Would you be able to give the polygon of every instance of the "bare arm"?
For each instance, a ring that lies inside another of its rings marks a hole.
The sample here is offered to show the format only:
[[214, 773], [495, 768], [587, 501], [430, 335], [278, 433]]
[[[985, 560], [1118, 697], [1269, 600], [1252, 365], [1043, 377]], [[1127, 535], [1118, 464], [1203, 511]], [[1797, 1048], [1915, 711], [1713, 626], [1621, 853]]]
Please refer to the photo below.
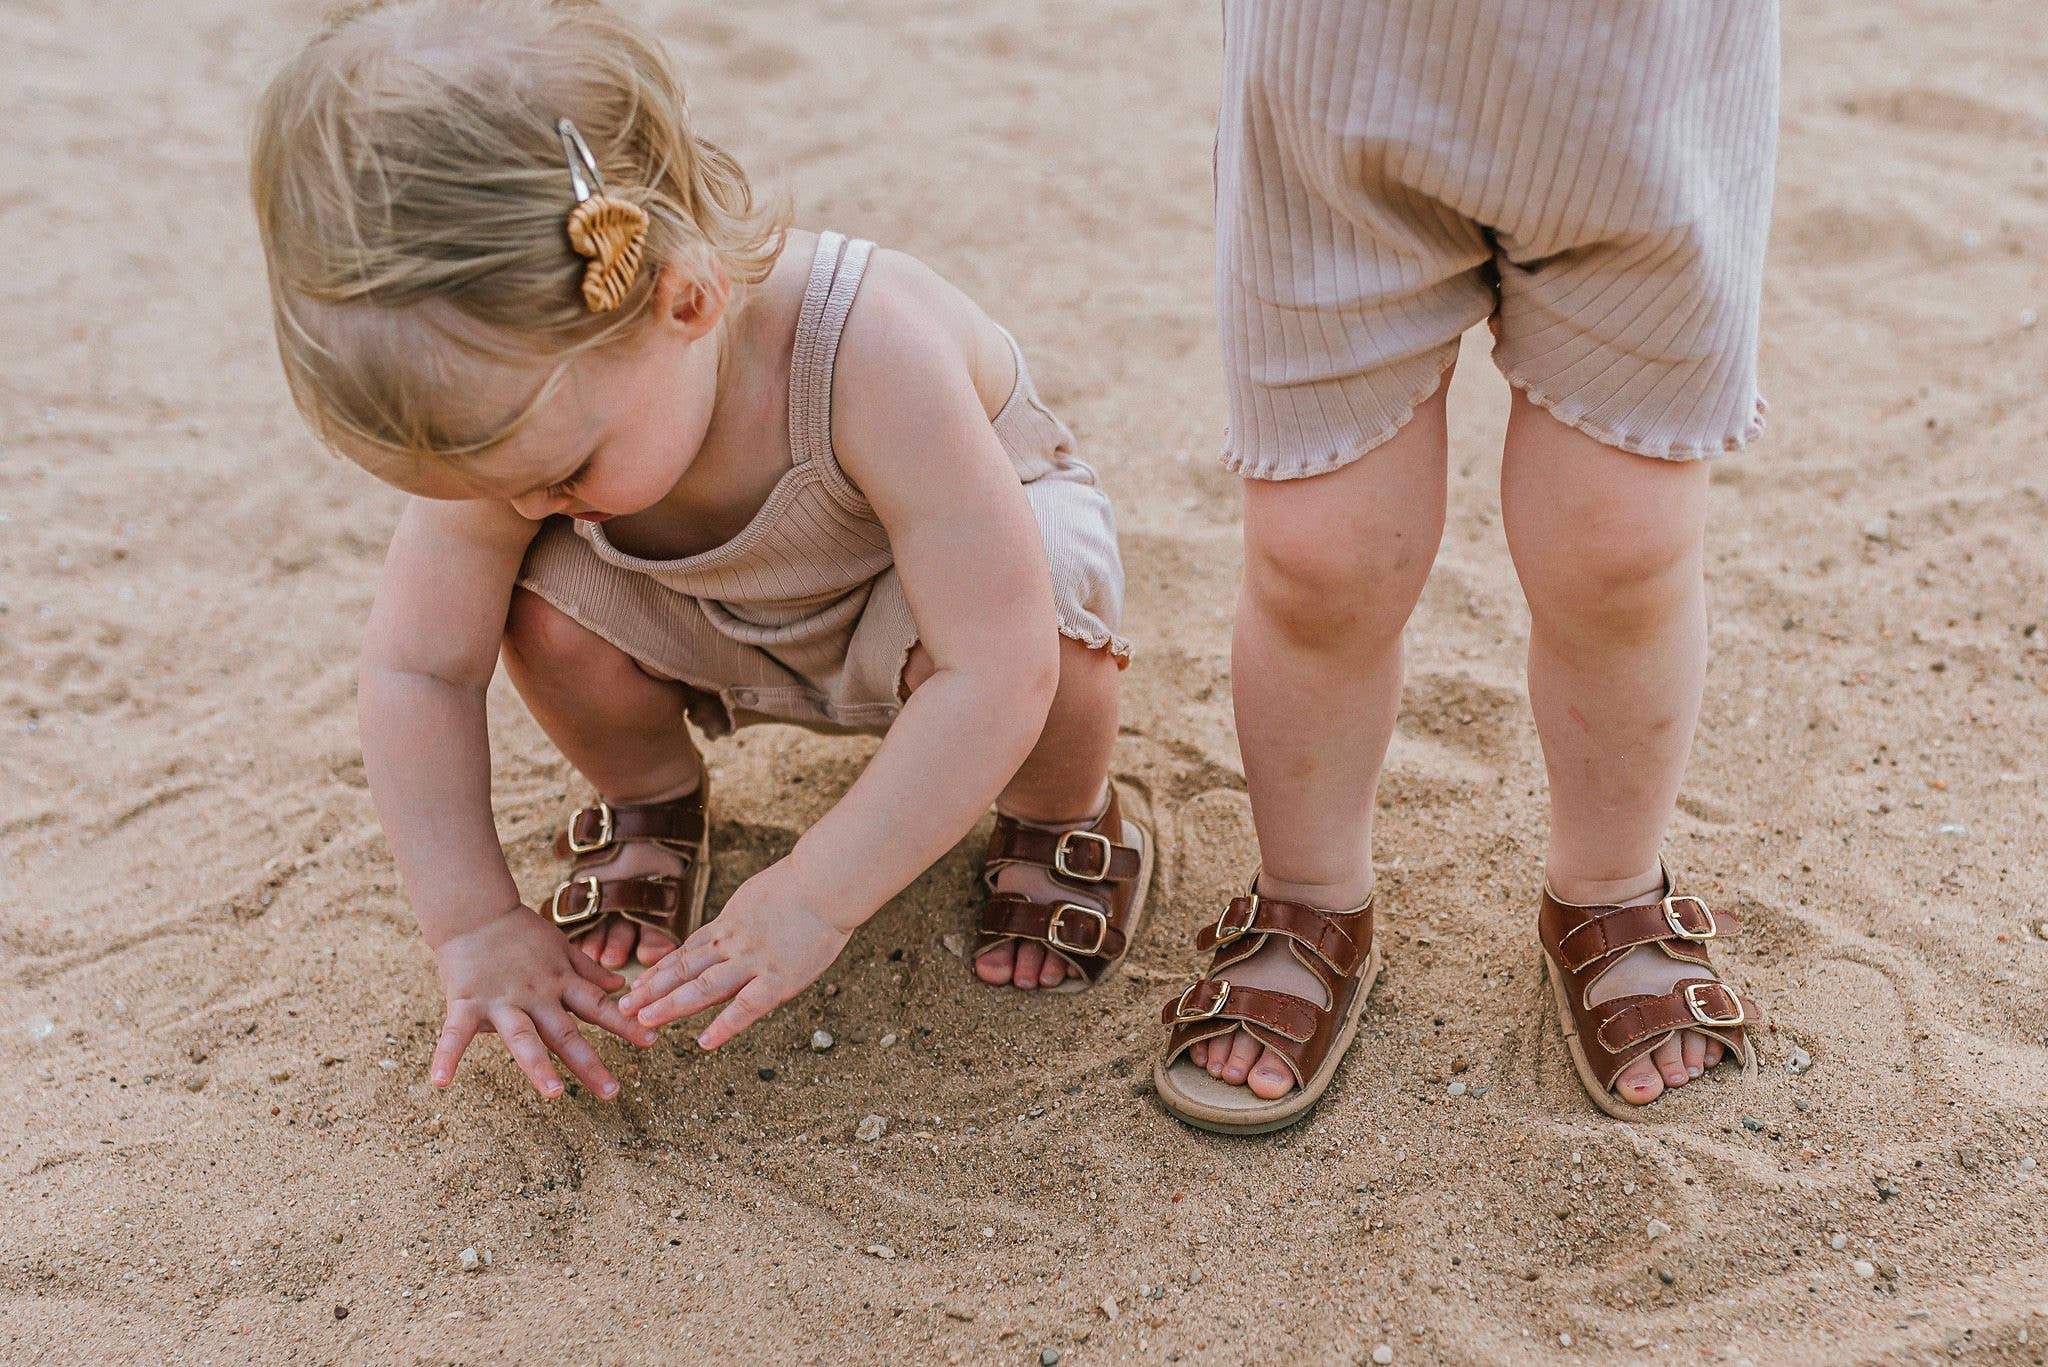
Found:
[[872, 272], [841, 344], [835, 386], [834, 443], [840, 459], [884, 524], [922, 642], [937, 671], [914, 692], [861, 777], [785, 858], [748, 881], [713, 922], [642, 978], [621, 1003], [645, 1025], [661, 1025], [731, 998], [732, 1002], [698, 1039], [715, 1048], [813, 980], [837, 955], [852, 931], [966, 834], [1026, 758], [1043, 728], [1058, 683], [1059, 649], [1049, 570], [1036, 520], [972, 381], [961, 339], [945, 298], [920, 298], [915, 275], [892, 290]]
[[501, 504], [411, 502], [394, 533], [366, 634], [359, 684], [360, 733], [372, 796], [424, 936], [435, 947], [520, 903], [493, 825], [485, 697], [496, 663], [516, 574], [537, 527]]
[[366, 636], [359, 689], [362, 743], [372, 796], [423, 934], [435, 952], [448, 1012], [429, 1072], [435, 1085], [447, 1086], [476, 1034], [496, 1032], [543, 1097], [562, 1093], [552, 1054], [601, 1097], [615, 1095], [618, 1085], [575, 1026], [579, 1018], [642, 1045], [652, 1042], [651, 1032], [626, 1019], [606, 994], [622, 981], [571, 946], [561, 932], [523, 906], [497, 839], [492, 814], [485, 695], [495, 665], [518, 568], [536, 527], [500, 503], [409, 503], [394, 535]]

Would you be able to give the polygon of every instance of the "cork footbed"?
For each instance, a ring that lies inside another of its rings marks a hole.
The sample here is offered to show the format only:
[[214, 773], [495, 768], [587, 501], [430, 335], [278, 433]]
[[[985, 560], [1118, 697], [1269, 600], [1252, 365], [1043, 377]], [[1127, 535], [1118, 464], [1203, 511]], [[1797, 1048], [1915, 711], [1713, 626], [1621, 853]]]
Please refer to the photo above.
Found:
[[1375, 942], [1336, 1039], [1319, 1067], [1296, 1089], [1270, 1102], [1258, 1097], [1245, 1086], [1226, 1082], [1193, 1063], [1190, 1052], [1184, 1050], [1169, 1067], [1163, 1054], [1154, 1067], [1153, 1084], [1162, 1105], [1177, 1118], [1200, 1129], [1222, 1134], [1255, 1135], [1283, 1128], [1302, 1118], [1324, 1095], [1353, 1042], [1383, 963], [1380, 948]]

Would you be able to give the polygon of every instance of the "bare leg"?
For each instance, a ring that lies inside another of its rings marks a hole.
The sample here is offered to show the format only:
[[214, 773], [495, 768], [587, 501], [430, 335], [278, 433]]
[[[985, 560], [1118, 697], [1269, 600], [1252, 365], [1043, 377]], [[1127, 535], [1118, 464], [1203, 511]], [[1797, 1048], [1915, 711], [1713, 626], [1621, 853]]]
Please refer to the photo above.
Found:
[[[690, 793], [702, 781], [702, 762], [685, 724], [685, 690], [678, 684], [648, 675], [627, 655], [534, 594], [517, 589], [510, 608], [502, 652], [507, 672], [534, 718], [567, 759], [608, 802], [621, 805], [669, 799]], [[616, 969], [635, 956], [650, 965], [675, 946], [673, 938], [619, 917], [607, 927], [584, 935], [577, 943], [607, 967]], [[651, 845], [625, 845], [603, 866], [608, 876], [680, 873], [682, 863], [674, 854]]]
[[[1707, 663], [1702, 549], [1707, 472], [1703, 464], [1643, 458], [1608, 446], [1560, 422], [1516, 392], [1502, 465], [1502, 507], [1508, 541], [1532, 614], [1528, 685], [1549, 779], [1551, 830], [1547, 875], [1556, 894], [1570, 902], [1623, 904], [1649, 900], [1662, 891], [1658, 859], [1691, 747]], [[1721, 1058], [1720, 1043], [1688, 1030], [1630, 1066], [1616, 1082], [1616, 1094], [1639, 1105], [1698, 1076]], [[1660, 992], [1697, 971], [1643, 945], [1606, 974], [1593, 991], [1599, 1001], [1636, 992]]]
[[[1108, 799], [1109, 762], [1117, 734], [1120, 670], [1110, 653], [1062, 636], [1060, 681], [1047, 721], [1031, 753], [997, 800], [1000, 811], [1017, 819], [1055, 828], [1086, 825], [1100, 815]], [[1007, 941], [993, 946], [975, 960], [975, 973], [990, 985], [1009, 983], [1026, 990], [1057, 985], [1067, 974], [1065, 963], [1036, 942]], [[1043, 900], [1073, 900], [1100, 906], [1100, 901], [1055, 883], [1045, 871], [1026, 866], [1010, 866], [997, 873], [997, 889]], [[931, 674], [931, 662], [919, 646], [906, 671], [906, 683], [913, 688]]]
[[[1403, 675], [1402, 634], [1436, 556], [1446, 513], [1446, 381], [1394, 438], [1340, 470], [1301, 481], [1245, 482], [1246, 565], [1233, 644], [1233, 689], [1237, 724], [1262, 860], [1261, 892], [1341, 911], [1360, 905], [1372, 891], [1371, 834], [1376, 785], [1395, 724]], [[1273, 1100], [1294, 1087], [1285, 1065], [1244, 1031], [1193, 1046], [1191, 1059], [1214, 1075]], [[1320, 984], [1276, 943], [1226, 974], [1233, 981], [1323, 1001]]]

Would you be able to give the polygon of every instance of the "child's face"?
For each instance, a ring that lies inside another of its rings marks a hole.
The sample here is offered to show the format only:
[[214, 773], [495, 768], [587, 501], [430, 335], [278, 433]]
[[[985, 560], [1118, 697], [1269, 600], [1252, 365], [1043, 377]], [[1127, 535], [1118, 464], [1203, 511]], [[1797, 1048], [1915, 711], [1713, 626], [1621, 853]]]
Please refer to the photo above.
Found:
[[[506, 441], [469, 460], [451, 463], [421, 462], [402, 472], [391, 472], [384, 461], [370, 466], [381, 478], [417, 496], [435, 499], [498, 499], [535, 522], [558, 513], [595, 522], [642, 511], [660, 501], [677, 485], [696, 457], [709, 421], [717, 382], [717, 345], [710, 335], [722, 310], [722, 296], [708, 313], [701, 305], [679, 319], [674, 308], [658, 307], [638, 334], [574, 359], [552, 395]], [[478, 381], [469, 400], [489, 412], [513, 412], [542, 381], [545, 371], [504, 367]]]

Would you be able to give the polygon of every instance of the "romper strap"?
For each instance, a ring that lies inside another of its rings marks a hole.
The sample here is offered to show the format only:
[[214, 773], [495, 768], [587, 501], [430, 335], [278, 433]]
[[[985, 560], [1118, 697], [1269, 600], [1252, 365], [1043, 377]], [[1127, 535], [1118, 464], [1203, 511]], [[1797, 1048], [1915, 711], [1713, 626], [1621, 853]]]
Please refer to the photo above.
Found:
[[793, 466], [815, 465], [827, 475], [826, 483], [841, 500], [864, 512], [865, 500], [839, 470], [831, 448], [832, 387], [837, 348], [875, 244], [828, 231], [820, 233], [794, 340], [789, 388], [789, 433]]

